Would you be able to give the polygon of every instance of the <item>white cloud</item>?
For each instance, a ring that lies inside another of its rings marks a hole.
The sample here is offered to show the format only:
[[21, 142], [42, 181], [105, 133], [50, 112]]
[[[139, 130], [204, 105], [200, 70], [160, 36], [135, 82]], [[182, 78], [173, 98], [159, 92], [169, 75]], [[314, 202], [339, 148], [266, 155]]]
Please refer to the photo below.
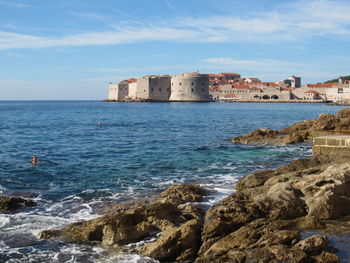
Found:
[[22, 8], [26, 7], [30, 7], [30, 5], [16, 2], [12, 1], [0, 1], [0, 5], [5, 5], [15, 7]]
[[[29, 48], [42, 48], [72, 46], [107, 45], [130, 43], [148, 41], [191, 42], [231, 42], [252, 41], [256, 42], [279, 41], [302, 41], [306, 39], [317, 37], [330, 37], [341, 36], [345, 41], [349, 41], [350, 31], [350, 18], [345, 11], [350, 9], [350, 1], [312, 0], [314, 1], [299, 1], [292, 4], [282, 6], [270, 12], [245, 14], [240, 16], [236, 15], [215, 15], [207, 17], [178, 17], [174, 20], [151, 23], [138, 23], [134, 21], [126, 23], [121, 23], [108, 30], [56, 36], [38, 36], [0, 31], [0, 49]], [[75, 16], [98, 19], [102, 17], [92, 11], [87, 13], [71, 13]]]

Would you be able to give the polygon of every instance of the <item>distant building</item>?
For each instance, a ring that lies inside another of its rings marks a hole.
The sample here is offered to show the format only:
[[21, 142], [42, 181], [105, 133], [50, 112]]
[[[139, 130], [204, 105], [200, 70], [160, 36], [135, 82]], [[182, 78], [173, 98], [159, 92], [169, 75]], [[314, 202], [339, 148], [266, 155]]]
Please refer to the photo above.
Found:
[[136, 98], [141, 100], [152, 101], [168, 101], [170, 96], [171, 91], [170, 90], [170, 82], [171, 76], [167, 75], [152, 75], [148, 76], [144, 76], [137, 79], [137, 85]]
[[109, 91], [108, 95], [107, 100], [112, 101], [123, 101], [128, 95], [129, 89], [128, 85], [128, 81], [121, 81], [123, 82], [115, 83], [110, 82], [109, 87]]
[[185, 73], [180, 75], [176, 75], [171, 77], [171, 93], [169, 101], [211, 101], [212, 99], [209, 93], [209, 78], [207, 74], [201, 74], [194, 72], [196, 73]]
[[128, 98], [130, 100], [136, 100], [137, 98], [137, 79], [136, 79], [132, 78], [134, 79], [129, 79], [128, 82], [129, 83], [128, 86], [129, 87]]

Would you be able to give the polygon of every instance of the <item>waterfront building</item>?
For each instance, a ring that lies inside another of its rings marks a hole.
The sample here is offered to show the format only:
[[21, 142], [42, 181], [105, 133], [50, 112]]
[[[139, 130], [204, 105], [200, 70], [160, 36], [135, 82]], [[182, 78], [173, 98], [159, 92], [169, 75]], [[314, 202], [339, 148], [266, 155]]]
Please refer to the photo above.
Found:
[[128, 86], [129, 89], [128, 94], [128, 100], [136, 100], [137, 98], [137, 79], [133, 78], [134, 79], [129, 79], [128, 82], [129, 83]]
[[128, 84], [129, 84], [127, 80], [125, 80], [123, 81], [118, 83], [114, 83], [110, 82], [109, 85], [109, 90], [107, 100], [110, 101], [123, 101], [128, 95], [129, 89]]
[[209, 93], [209, 78], [207, 74], [200, 74], [195, 72], [193, 73], [185, 73], [180, 75], [176, 75], [171, 77], [171, 93], [169, 101], [210, 101], [213, 99]]
[[284, 80], [280, 81], [280, 83], [286, 84], [290, 87], [293, 88], [297, 88], [301, 87], [301, 79], [300, 77], [292, 76]]
[[171, 76], [169, 75], [151, 75], [149, 76], [145, 76], [138, 78], [137, 79], [137, 85], [136, 98], [140, 100], [151, 101], [168, 101], [170, 96], [171, 91], [170, 90], [170, 82]]

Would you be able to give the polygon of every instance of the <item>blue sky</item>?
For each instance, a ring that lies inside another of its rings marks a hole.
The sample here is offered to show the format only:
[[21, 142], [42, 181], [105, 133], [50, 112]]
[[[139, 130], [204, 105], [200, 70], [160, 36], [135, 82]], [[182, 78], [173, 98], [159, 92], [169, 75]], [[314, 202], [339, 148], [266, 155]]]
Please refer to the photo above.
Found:
[[0, 0], [0, 100], [17, 99], [102, 99], [107, 97], [108, 82], [150, 74], [177, 74], [189, 71], [199, 71], [204, 73], [235, 72], [239, 73], [244, 77], [258, 77], [266, 81], [274, 81], [293, 75], [301, 76], [303, 83], [320, 82], [343, 75], [349, 75], [350, 56], [348, 51], [350, 42], [350, 0], [309, 0], [305, 1], [271, 0], [103, 0]]

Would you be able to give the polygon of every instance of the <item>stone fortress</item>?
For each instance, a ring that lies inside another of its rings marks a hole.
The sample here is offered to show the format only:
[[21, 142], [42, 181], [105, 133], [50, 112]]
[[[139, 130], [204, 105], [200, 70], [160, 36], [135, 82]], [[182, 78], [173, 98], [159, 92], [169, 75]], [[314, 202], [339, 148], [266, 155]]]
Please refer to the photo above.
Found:
[[301, 85], [301, 78], [295, 76], [275, 82], [263, 82], [257, 78], [241, 78], [241, 74], [235, 73], [203, 74], [194, 72], [177, 75], [151, 75], [125, 80], [118, 83], [110, 83], [108, 97], [105, 101], [133, 101], [156, 102], [197, 102], [220, 101], [279, 102], [333, 102], [350, 103], [350, 81], [340, 77], [338, 82]]
[[135, 101], [158, 102], [166, 102], [170, 101], [174, 102], [178, 101], [199, 102], [205, 102], [212, 101], [212, 97], [209, 92], [209, 79], [208, 75], [194, 72], [195, 73], [186, 73], [179, 75], [150, 75], [141, 77], [134, 79], [124, 80], [118, 83], [109, 83], [109, 91], [107, 101]]

